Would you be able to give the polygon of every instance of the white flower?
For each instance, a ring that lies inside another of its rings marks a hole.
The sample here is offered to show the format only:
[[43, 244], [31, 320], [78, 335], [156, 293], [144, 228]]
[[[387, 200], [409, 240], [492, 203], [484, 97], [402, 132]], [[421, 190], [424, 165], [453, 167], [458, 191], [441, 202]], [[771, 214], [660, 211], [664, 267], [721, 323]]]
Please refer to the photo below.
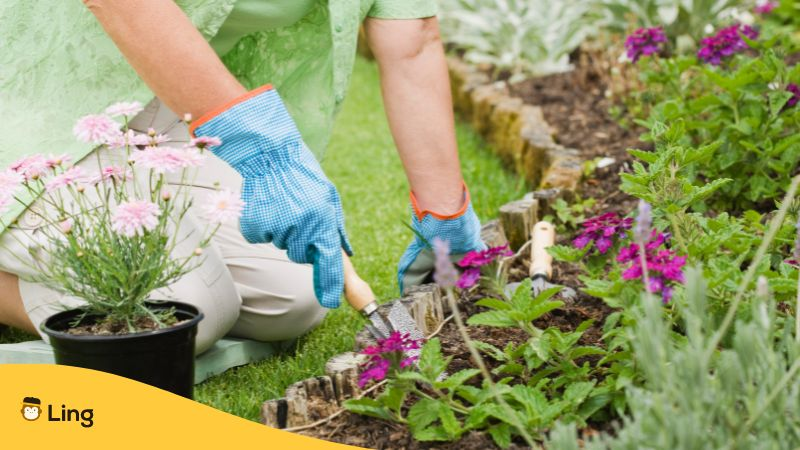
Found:
[[105, 111], [106, 114], [112, 117], [117, 117], [121, 116], [132, 117], [134, 116], [143, 110], [142, 104], [137, 101], [132, 102], [119, 102], [112, 105], [108, 107]]
[[245, 204], [237, 194], [229, 190], [222, 190], [210, 194], [206, 199], [206, 204], [202, 207], [203, 216], [207, 218], [211, 224], [217, 225], [229, 222], [239, 218]]

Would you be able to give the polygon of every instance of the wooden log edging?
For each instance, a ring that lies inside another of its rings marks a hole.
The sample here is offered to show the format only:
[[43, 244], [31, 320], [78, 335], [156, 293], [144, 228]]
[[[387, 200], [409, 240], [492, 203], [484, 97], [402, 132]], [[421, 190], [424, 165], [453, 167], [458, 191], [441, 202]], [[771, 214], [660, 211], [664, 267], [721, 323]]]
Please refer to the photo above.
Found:
[[522, 99], [511, 96], [504, 82], [492, 83], [488, 76], [473, 66], [455, 57], [448, 57], [448, 63], [454, 108], [490, 145], [503, 162], [534, 187], [555, 188], [575, 192], [582, 176], [582, 161], [577, 150], [564, 147], [555, 142], [553, 130], [545, 119], [540, 107], [523, 103]]

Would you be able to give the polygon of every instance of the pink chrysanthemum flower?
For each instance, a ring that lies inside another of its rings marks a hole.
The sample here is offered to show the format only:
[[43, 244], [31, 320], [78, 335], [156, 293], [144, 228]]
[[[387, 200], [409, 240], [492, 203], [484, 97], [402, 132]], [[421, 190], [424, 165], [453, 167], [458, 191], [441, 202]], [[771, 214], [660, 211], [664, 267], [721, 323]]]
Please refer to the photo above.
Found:
[[196, 167], [201, 165], [205, 157], [195, 148], [184, 148], [182, 149], [170, 147], [148, 147], [143, 150], [134, 152], [131, 158], [136, 165], [144, 168], [152, 170], [156, 173], [163, 173], [167, 172], [171, 173], [191, 167]]
[[130, 169], [116, 166], [107, 166], [102, 169], [100, 173], [96, 174], [91, 180], [91, 184], [96, 185], [104, 181], [110, 181], [114, 183], [121, 183], [132, 179], [133, 175]]
[[201, 136], [203, 137], [198, 137], [191, 140], [189, 145], [202, 149], [212, 147], [216, 147], [222, 144], [221, 140], [219, 138], [215, 137]]
[[8, 168], [7, 170], [0, 172], [0, 196], [7, 196], [11, 197], [20, 187], [24, 181], [24, 177], [20, 174]]
[[0, 216], [4, 215], [8, 210], [13, 201], [13, 198], [9, 195], [5, 195], [7, 194], [0, 193]]
[[45, 175], [48, 168], [47, 159], [42, 155], [36, 154], [21, 159], [11, 164], [10, 169], [23, 177], [25, 181], [35, 180]]
[[56, 155], [50, 154], [46, 160], [46, 164], [48, 168], [53, 169], [61, 166], [65, 164], [69, 164], [72, 160], [71, 156], [67, 154]]
[[107, 139], [106, 144], [110, 149], [119, 149], [124, 148], [127, 146], [145, 146], [150, 144], [150, 137], [144, 134], [135, 133], [134, 131], [129, 129], [124, 134], [120, 131]]
[[112, 105], [108, 107], [105, 111], [106, 114], [112, 117], [124, 116], [129, 118], [134, 116], [143, 110], [143, 107], [141, 103], [137, 101], [132, 102], [119, 102]]
[[119, 205], [112, 218], [112, 228], [115, 232], [128, 237], [133, 237], [138, 235], [142, 235], [147, 231], [151, 231], [157, 227], [158, 223], [158, 218], [161, 212], [157, 205], [148, 201], [137, 200], [126, 202]]
[[98, 115], [88, 115], [79, 119], [73, 129], [74, 134], [80, 141], [93, 144], [102, 144], [119, 133], [120, 124], [104, 114]]
[[206, 204], [203, 208], [203, 213], [210, 223], [217, 225], [233, 221], [239, 218], [245, 204], [237, 194], [229, 190], [222, 190], [213, 193], [208, 196], [206, 200]]
[[387, 339], [377, 339], [377, 345], [365, 348], [361, 353], [369, 356], [369, 360], [362, 366], [362, 372], [360, 373], [358, 383], [361, 388], [365, 387], [370, 381], [380, 381], [400, 370], [410, 367], [416, 361], [417, 357], [411, 357], [407, 356], [407, 352], [420, 349], [420, 341], [411, 338], [409, 333], [403, 334], [399, 332], [395, 331]]
[[45, 191], [50, 192], [69, 186], [76, 185], [86, 180], [86, 176], [81, 167], [72, 167], [62, 173], [55, 176], [47, 181], [45, 185]]

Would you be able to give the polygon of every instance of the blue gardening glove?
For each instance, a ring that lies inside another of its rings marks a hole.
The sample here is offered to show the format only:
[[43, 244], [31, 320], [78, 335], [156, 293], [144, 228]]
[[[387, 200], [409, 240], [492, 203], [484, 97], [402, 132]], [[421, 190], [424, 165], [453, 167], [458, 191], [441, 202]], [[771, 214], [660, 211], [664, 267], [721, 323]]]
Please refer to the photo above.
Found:
[[468, 189], [465, 184], [464, 189], [464, 204], [461, 210], [452, 216], [443, 216], [430, 211], [420, 211], [415, 196], [411, 192], [412, 227], [415, 232], [415, 238], [400, 259], [398, 270], [398, 283], [402, 295], [408, 288], [430, 281], [433, 274], [435, 259], [429, 245], [435, 237], [449, 242], [451, 257], [456, 263], [466, 252], [486, 250], [486, 246], [480, 237], [481, 225], [472, 206]]
[[345, 232], [343, 211], [337, 190], [324, 174], [318, 162], [306, 145], [277, 92], [269, 85], [260, 88], [201, 118], [191, 125], [194, 136], [211, 136], [220, 138], [223, 144], [211, 150], [220, 158], [229, 164], [243, 176], [241, 198], [246, 203], [240, 222], [241, 233], [249, 243], [274, 243], [278, 248], [288, 250], [288, 258], [297, 263], [311, 263], [314, 267], [314, 289], [319, 303], [326, 308], [335, 308], [339, 306], [344, 283], [342, 249], [353, 254]]

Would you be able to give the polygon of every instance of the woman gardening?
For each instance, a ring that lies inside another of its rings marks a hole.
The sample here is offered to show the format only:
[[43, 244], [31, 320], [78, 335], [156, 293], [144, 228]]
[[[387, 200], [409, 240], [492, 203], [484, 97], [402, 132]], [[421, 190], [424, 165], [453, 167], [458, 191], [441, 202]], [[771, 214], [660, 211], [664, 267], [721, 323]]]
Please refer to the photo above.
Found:
[[[76, 118], [102, 109], [120, 98], [147, 103], [130, 121], [129, 128], [180, 146], [194, 139], [218, 138], [221, 142], [191, 182], [181, 179], [167, 180], [174, 185], [183, 183], [193, 197], [220, 186], [239, 194], [245, 205], [239, 225], [224, 224], [213, 238], [201, 266], [169, 287], [171, 298], [198, 306], [207, 318], [200, 323], [196, 349], [201, 352], [226, 334], [270, 342], [298, 337], [321, 322], [327, 308], [338, 308], [344, 284], [342, 250], [352, 255], [338, 193], [317, 162], [324, 153], [336, 111], [343, 100], [353, 63], [359, 24], [363, 21], [368, 41], [379, 65], [385, 107], [390, 126], [410, 187], [413, 240], [398, 262], [398, 281], [402, 290], [425, 281], [433, 270], [433, 257], [426, 244], [437, 237], [448, 241], [454, 254], [482, 249], [480, 226], [461, 175], [456, 146], [448, 77], [433, 0], [212, 0], [202, 1], [140, 0], [133, 2], [104, 0], [17, 4], [25, 14], [8, 14], [14, 1], [0, 6], [0, 28], [9, 36], [0, 69], [3, 117], [0, 168], [42, 149], [64, 152], [80, 166], [102, 161], [124, 163], [124, 154], [73, 143], [72, 126]], [[12, 209], [1, 222], [9, 225], [0, 237], [0, 323], [35, 332], [47, 317], [67, 306], [81, 303], [32, 280], [36, 275], [25, 261], [48, 212], [45, 204], [31, 198], [26, 211]], [[179, 227], [202, 230], [206, 225], [198, 213], [183, 216]], [[102, 128], [74, 130], [102, 134]]]

